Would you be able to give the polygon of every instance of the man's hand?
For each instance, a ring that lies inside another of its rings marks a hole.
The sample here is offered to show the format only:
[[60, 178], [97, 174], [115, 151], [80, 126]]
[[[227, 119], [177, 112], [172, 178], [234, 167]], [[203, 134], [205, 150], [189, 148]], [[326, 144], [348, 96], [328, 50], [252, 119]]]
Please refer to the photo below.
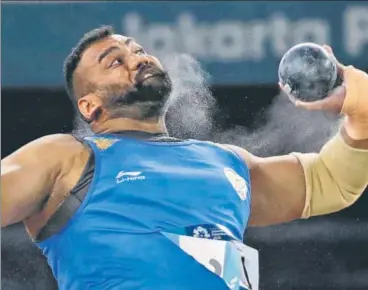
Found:
[[[328, 111], [335, 114], [340, 114], [342, 110], [345, 97], [346, 91], [345, 83], [338, 87], [333, 90], [331, 94], [327, 97], [323, 99], [317, 101], [311, 102], [305, 102], [296, 99], [289, 94], [287, 90], [283, 87], [281, 83], [279, 83], [280, 89], [287, 95], [288, 95], [290, 100], [294, 102], [295, 106], [309, 110], [321, 110]], [[339, 63], [334, 56], [331, 48], [325, 45], [323, 47], [335, 61], [337, 66], [338, 73], [344, 80], [344, 71], [346, 67]]]
[[[363, 140], [368, 139], [368, 75], [352, 66], [346, 66], [340, 63], [333, 54], [331, 47], [325, 45], [324, 48], [335, 61], [340, 75], [344, 82], [342, 85], [334, 89], [330, 95], [324, 99], [313, 102], [305, 102], [298, 100], [294, 100], [294, 104], [298, 107], [310, 110], [322, 110], [337, 114], [343, 114], [346, 116], [344, 126], [348, 137], [354, 140]], [[287, 94], [287, 91], [279, 84], [284, 93]], [[293, 100], [291, 96], [288, 97]]]

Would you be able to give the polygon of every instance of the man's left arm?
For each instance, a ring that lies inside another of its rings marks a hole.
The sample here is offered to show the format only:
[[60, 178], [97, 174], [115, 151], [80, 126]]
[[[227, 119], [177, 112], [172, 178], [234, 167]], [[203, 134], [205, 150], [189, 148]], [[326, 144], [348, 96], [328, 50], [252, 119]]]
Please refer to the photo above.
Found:
[[352, 67], [346, 67], [339, 64], [345, 80], [343, 91], [331, 97], [312, 103], [302, 103], [298, 105], [307, 109], [328, 110], [334, 110], [338, 108], [345, 114], [346, 118], [339, 133], [325, 144], [319, 153], [293, 153], [288, 155], [265, 158], [256, 157], [245, 150], [234, 146], [229, 147], [236, 152], [245, 160], [250, 170], [252, 193], [252, 201], [250, 225], [259, 226], [281, 223], [301, 218], [332, 213], [343, 209], [354, 203], [361, 195], [368, 184], [368, 75], [363, 72]]
[[240, 147], [228, 146], [243, 158], [250, 168], [252, 193], [250, 226], [262, 226], [283, 223], [297, 219], [337, 212], [353, 204], [360, 196], [368, 184], [368, 140], [362, 140], [358, 141], [350, 139], [343, 128], [340, 132], [324, 146], [320, 153], [311, 153], [303, 154], [297, 153], [281, 156], [262, 158], [256, 157]]

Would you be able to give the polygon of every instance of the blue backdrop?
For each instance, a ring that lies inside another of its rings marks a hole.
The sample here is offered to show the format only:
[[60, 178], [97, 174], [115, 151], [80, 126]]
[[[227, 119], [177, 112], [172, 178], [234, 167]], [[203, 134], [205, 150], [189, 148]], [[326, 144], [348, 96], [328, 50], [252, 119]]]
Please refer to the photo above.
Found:
[[63, 84], [62, 63], [65, 57], [81, 36], [87, 31], [103, 24], [112, 24], [119, 33], [124, 33], [134, 37], [151, 53], [159, 56], [175, 52], [189, 53], [199, 59], [205, 68], [212, 76], [212, 81], [221, 84], [248, 84], [277, 83], [277, 69], [279, 61], [285, 51], [294, 44], [306, 41], [331, 44], [337, 56], [344, 62], [368, 69], [368, 4], [359, 1], [273, 2], [227, 2], [118, 2], [23, 4], [2, 4], [2, 86], [58, 86]]

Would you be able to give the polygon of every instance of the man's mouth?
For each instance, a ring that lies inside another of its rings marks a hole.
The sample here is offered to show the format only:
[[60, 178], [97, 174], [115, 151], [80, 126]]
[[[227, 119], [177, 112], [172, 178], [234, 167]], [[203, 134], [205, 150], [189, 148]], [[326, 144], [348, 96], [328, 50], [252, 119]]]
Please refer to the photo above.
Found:
[[144, 75], [141, 81], [142, 82], [147, 80], [148, 79], [156, 77], [163, 77], [164, 75], [164, 73], [160, 72], [162, 73], [148, 73]]
[[144, 81], [155, 76], [155, 74], [148, 73], [146, 74], [145, 74], [142, 80], [143, 81]]
[[156, 67], [150, 66], [151, 67], [146, 67], [138, 73], [137, 78], [136, 76], [137, 83], [141, 83], [151, 78], [158, 77], [164, 77], [165, 75], [165, 73]]

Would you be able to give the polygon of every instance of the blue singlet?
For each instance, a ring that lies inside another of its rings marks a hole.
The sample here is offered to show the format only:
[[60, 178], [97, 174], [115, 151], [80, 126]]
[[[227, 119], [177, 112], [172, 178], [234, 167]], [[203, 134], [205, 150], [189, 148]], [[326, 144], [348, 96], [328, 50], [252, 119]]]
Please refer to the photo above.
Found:
[[236, 154], [213, 143], [192, 140], [175, 142], [154, 142], [129, 138], [116, 135], [95, 135], [84, 140], [94, 151], [95, 159], [95, 173], [88, 192], [79, 209], [62, 230], [38, 245], [46, 257], [61, 290], [114, 289], [136, 290], [141, 289], [193, 290], [200, 289], [222, 290], [229, 289], [229, 283], [237, 283], [238, 265], [230, 261], [238, 258], [229, 241], [241, 241], [246, 228], [250, 211], [250, 185], [248, 168]]

